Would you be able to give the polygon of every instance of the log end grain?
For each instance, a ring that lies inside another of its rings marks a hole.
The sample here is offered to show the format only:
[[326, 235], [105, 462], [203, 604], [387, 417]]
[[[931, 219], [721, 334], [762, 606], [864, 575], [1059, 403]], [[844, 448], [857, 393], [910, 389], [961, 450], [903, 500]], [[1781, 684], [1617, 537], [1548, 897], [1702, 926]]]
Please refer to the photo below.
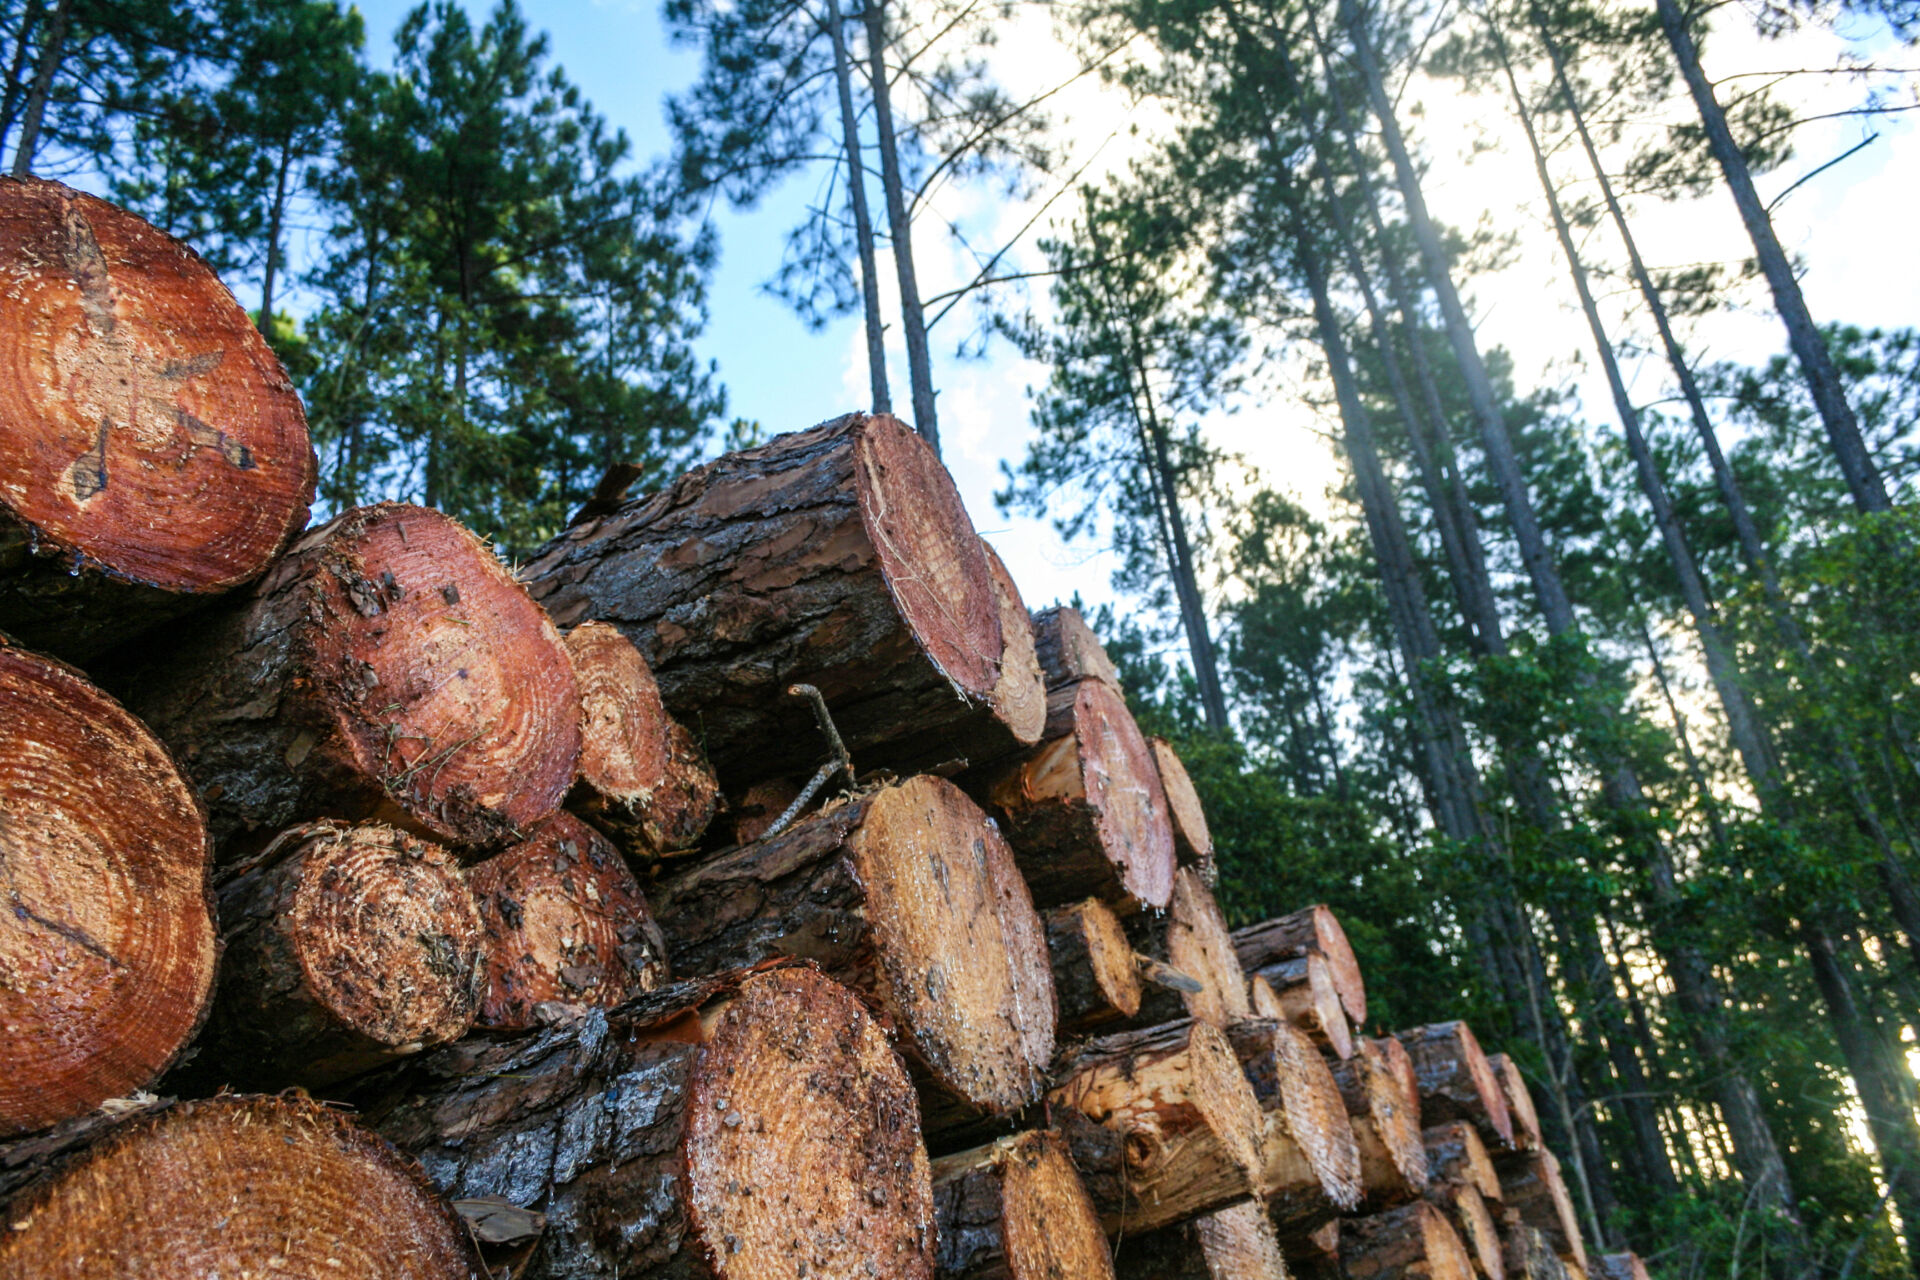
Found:
[[1355, 1055], [1348, 1059], [1329, 1059], [1329, 1064], [1360, 1141], [1363, 1162], [1388, 1166], [1366, 1176], [1371, 1197], [1391, 1187], [1390, 1199], [1396, 1201], [1422, 1192], [1432, 1178], [1421, 1123], [1417, 1080], [1411, 1059], [1399, 1041], [1390, 1037], [1357, 1040]]
[[1183, 863], [1197, 868], [1209, 886], [1217, 879], [1214, 847], [1200, 798], [1184, 765], [1170, 743], [1158, 736], [1148, 739], [1167, 800], [1178, 856]]
[[307, 519], [317, 468], [299, 398], [280, 363], [243, 310], [204, 262], [182, 243], [110, 203], [48, 180], [0, 178], [0, 525], [13, 524], [26, 557], [58, 558], [46, 571], [0, 584], [9, 626], [23, 640], [89, 656], [138, 629], [138, 619], [110, 614], [113, 597], [82, 598], [95, 575], [160, 592], [206, 597], [257, 577]]
[[1488, 1063], [1501, 1086], [1501, 1093], [1509, 1111], [1514, 1131], [1514, 1147], [1519, 1150], [1534, 1150], [1544, 1145], [1539, 1117], [1528, 1085], [1516, 1062], [1507, 1054], [1489, 1055]]
[[1353, 1042], [1349, 1021], [1331, 976], [1331, 968], [1319, 953], [1310, 952], [1299, 957], [1270, 964], [1253, 975], [1252, 990], [1258, 1016], [1284, 1018], [1308, 1033], [1320, 1047], [1343, 1059], [1353, 1055]]
[[1043, 918], [1054, 976], [1060, 1033], [1078, 1034], [1129, 1020], [1140, 1011], [1142, 988], [1134, 951], [1118, 916], [1096, 898], [1047, 911]]
[[1353, 1027], [1365, 1027], [1367, 1009], [1364, 979], [1348, 938], [1335, 913], [1324, 905], [1316, 905], [1284, 917], [1244, 927], [1234, 933], [1234, 944], [1243, 968], [1252, 974], [1277, 961], [1295, 958], [1312, 951], [1320, 954], [1329, 966], [1330, 974]]
[[1247, 1201], [1144, 1235], [1125, 1238], [1116, 1252], [1115, 1269], [1121, 1280], [1287, 1280], [1288, 1272], [1273, 1223], [1257, 1201]]
[[6, 909], [0, 914], [0, 1025], [6, 1029], [10, 1068], [0, 1077], [0, 1137], [43, 1128], [144, 1087], [170, 1063], [200, 1024], [212, 986], [216, 957], [215, 925], [207, 888], [207, 838], [200, 810], [168, 754], [140, 722], [69, 666], [0, 641], [0, 868], [5, 868]]
[[0, 1227], [0, 1274], [61, 1279], [110, 1275], [129, 1277], [259, 1275], [350, 1276], [381, 1280], [469, 1280], [484, 1275], [462, 1224], [424, 1182], [416, 1165], [339, 1113], [310, 1102], [280, 1097], [225, 1096], [176, 1106], [122, 1124], [13, 1200]]
[[1359, 1205], [1363, 1190], [1360, 1157], [1344, 1100], [1324, 1059], [1301, 1030], [1283, 1020], [1245, 1020], [1231, 1025], [1226, 1032], [1265, 1116], [1262, 1151], [1264, 1194], [1288, 1202], [1275, 1207], [1280, 1217], [1293, 1222], [1321, 1211], [1347, 1212]]
[[1042, 1129], [1009, 1137], [988, 1146], [937, 1160], [932, 1169], [939, 1253], [936, 1274], [944, 1280], [993, 1277], [1008, 1280], [1112, 1280], [1113, 1260], [1092, 1203], [1060, 1136]]
[[1474, 1280], [1473, 1260], [1445, 1213], [1425, 1201], [1415, 1201], [1405, 1206], [1380, 1214], [1343, 1223], [1340, 1238], [1340, 1257], [1343, 1271], [1350, 1280]]
[[1035, 638], [1029, 616], [1013, 578], [992, 546], [984, 543], [1002, 630], [1002, 647], [999, 675], [989, 700], [1012, 738], [1021, 744], [1030, 745], [1039, 742], [1046, 724], [1046, 684], [1036, 652]]
[[544, 1003], [611, 1007], [667, 981], [666, 944], [641, 888], [618, 851], [603, 836], [565, 811], [547, 821], [527, 840], [474, 867], [467, 878], [478, 906], [486, 950], [486, 979], [474, 1024], [495, 1030], [533, 1027]]
[[690, 732], [664, 710], [656, 682], [642, 655], [614, 625], [592, 621], [574, 628], [564, 638], [581, 701], [581, 745], [578, 778], [568, 803], [635, 857], [656, 857], [687, 850], [698, 844], [718, 806], [719, 788]]
[[1490, 1147], [1504, 1151], [1514, 1146], [1514, 1128], [1499, 1080], [1470, 1027], [1464, 1022], [1454, 1021], [1423, 1026], [1395, 1035], [1407, 1051], [1417, 1078], [1423, 1128], [1458, 1119], [1474, 1124]]

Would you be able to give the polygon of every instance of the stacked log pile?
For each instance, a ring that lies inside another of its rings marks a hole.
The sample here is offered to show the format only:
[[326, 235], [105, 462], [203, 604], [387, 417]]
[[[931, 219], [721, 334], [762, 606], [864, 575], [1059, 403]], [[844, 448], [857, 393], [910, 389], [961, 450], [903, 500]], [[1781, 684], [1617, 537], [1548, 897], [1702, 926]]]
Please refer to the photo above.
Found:
[[[24, 284], [0, 297], [1, 400], [0, 657], [0, 862], [13, 911], [0, 913], [0, 1007], [14, 1061], [0, 1087], [0, 1277], [122, 1275], [818, 1277], [1273, 1280], [1293, 1271], [1363, 1280], [1504, 1280], [1587, 1267], [1578, 1224], [1518, 1072], [1456, 1022], [1370, 1037], [1363, 976], [1339, 920], [1323, 905], [1229, 932], [1202, 798], [1170, 744], [1141, 734], [1101, 644], [1071, 608], [1031, 614], [928, 446], [891, 416], [851, 414], [705, 465], [651, 496], [600, 503], [511, 575], [483, 542], [434, 510], [389, 502], [353, 509], [302, 533], [314, 472], [297, 398], [236, 305], [192, 255], [135, 218], [49, 182], [0, 180], [0, 258]], [[132, 532], [127, 502], [178, 507], [174, 528]]]

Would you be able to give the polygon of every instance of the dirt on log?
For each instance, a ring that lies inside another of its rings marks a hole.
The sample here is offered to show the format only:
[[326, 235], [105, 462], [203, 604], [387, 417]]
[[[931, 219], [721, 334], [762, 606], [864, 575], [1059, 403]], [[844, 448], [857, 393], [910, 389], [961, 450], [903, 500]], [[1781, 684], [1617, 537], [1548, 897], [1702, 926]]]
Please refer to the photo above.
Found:
[[1507, 1106], [1514, 1132], [1514, 1149], [1525, 1151], [1543, 1148], [1544, 1140], [1540, 1122], [1529, 1087], [1518, 1066], [1508, 1054], [1493, 1054], [1488, 1057], [1489, 1066], [1500, 1084], [1502, 1097]]
[[84, 662], [155, 624], [256, 578], [307, 521], [317, 468], [300, 401], [281, 364], [240, 306], [203, 261], [179, 241], [112, 204], [49, 180], [0, 178], [0, 624], [21, 641]]
[[1118, 670], [1078, 610], [1069, 606], [1053, 606], [1031, 615], [1036, 654], [1048, 690], [1084, 679], [1098, 679], [1118, 690], [1121, 684]]
[[309, 533], [236, 603], [180, 632], [128, 677], [131, 704], [174, 751], [208, 807], [210, 828], [222, 857], [243, 857], [292, 824], [319, 818], [384, 821], [450, 844], [495, 847], [516, 841], [556, 810], [574, 779], [580, 744], [579, 701], [570, 663], [558, 633], [485, 545], [448, 517], [422, 507], [385, 503], [351, 510]]
[[300, 1098], [229, 1095], [150, 1110], [112, 1126], [85, 1148], [37, 1157], [22, 1144], [4, 1155], [10, 1170], [35, 1174], [7, 1205], [0, 1226], [0, 1277], [12, 1280], [164, 1280], [185, 1276], [335, 1276], [382, 1280], [478, 1280], [485, 1275], [463, 1224], [426, 1183], [415, 1163], [341, 1113]]
[[547, 820], [530, 838], [474, 867], [467, 877], [479, 910], [487, 970], [474, 1025], [491, 1030], [527, 1029], [538, 1022], [543, 1004], [613, 1007], [668, 980], [667, 947], [644, 893], [617, 849], [583, 821], [564, 811]]
[[651, 860], [690, 850], [699, 844], [719, 805], [719, 788], [690, 732], [664, 710], [658, 688], [644, 658], [615, 626], [591, 621], [574, 628], [564, 637], [581, 702], [581, 744], [577, 777], [566, 804], [615, 842], [622, 851], [639, 860]]
[[932, 1191], [913, 1088], [882, 1031], [858, 998], [808, 966], [776, 966], [669, 985], [612, 1011], [589, 1010], [574, 1021], [518, 1037], [470, 1040], [398, 1065], [370, 1079], [359, 1099], [368, 1122], [420, 1159], [429, 1179], [450, 1198], [534, 1210], [544, 1220], [514, 1280], [617, 1275], [630, 1280], [770, 1280], [774, 1277], [868, 1275], [931, 1280], [934, 1254]]
[[1474, 1268], [1470, 1254], [1445, 1213], [1423, 1199], [1383, 1213], [1342, 1223], [1340, 1239], [1340, 1260], [1347, 1280], [1473, 1280]]
[[[534, 555], [521, 576], [562, 627], [596, 619], [615, 624], [645, 655], [669, 711], [689, 725], [729, 789], [774, 776], [810, 776], [828, 755], [807, 703], [786, 694], [800, 681], [819, 688], [858, 767], [908, 771], [960, 756], [1005, 754], [1021, 745], [994, 703], [1005, 643], [988, 558], [947, 472], [924, 440], [892, 416], [851, 414], [697, 468], [664, 490], [576, 524]], [[939, 748], [940, 759], [920, 759], [892, 747], [909, 738]]]
[[1226, 1035], [1204, 1022], [1188, 1021], [1095, 1039], [1067, 1053], [1055, 1071], [1058, 1084], [1047, 1095], [1049, 1116], [1063, 1134], [1108, 1235], [1149, 1231], [1261, 1194], [1263, 1118], [1257, 1101]]
[[458, 863], [441, 847], [386, 826], [316, 824], [287, 831], [218, 888], [218, 910], [225, 950], [213, 1012], [183, 1076], [198, 1092], [229, 1084], [248, 1089], [323, 1088], [399, 1056], [457, 1039], [473, 1024], [484, 979], [485, 957], [476, 903]]
[[1473, 1124], [1491, 1149], [1506, 1150], [1513, 1146], [1514, 1129], [1501, 1087], [1475, 1035], [1464, 1022], [1456, 1021], [1426, 1025], [1396, 1034], [1412, 1061], [1418, 1085], [1423, 1127], [1432, 1127], [1457, 1119]]
[[1340, 1058], [1351, 1057], [1354, 1043], [1348, 1019], [1331, 976], [1331, 968], [1320, 954], [1311, 952], [1294, 959], [1278, 961], [1265, 967], [1250, 980], [1258, 1016], [1283, 1018], [1304, 1030], [1318, 1046]]
[[1344, 1102], [1324, 1060], [1298, 1028], [1279, 1020], [1244, 1020], [1228, 1027], [1226, 1033], [1263, 1113], [1261, 1184], [1271, 1217], [1282, 1234], [1297, 1235], [1310, 1232], [1326, 1221], [1356, 1208], [1362, 1199], [1362, 1167]]
[[1325, 905], [1317, 905], [1287, 916], [1245, 927], [1233, 934], [1238, 957], [1246, 974], [1255, 975], [1274, 963], [1297, 958], [1308, 953], [1317, 953], [1328, 963], [1332, 980], [1353, 1027], [1365, 1027], [1367, 1010], [1364, 979], [1350, 944], [1335, 914]]
[[1115, 1269], [1120, 1280], [1288, 1280], [1288, 1272], [1272, 1222], [1257, 1202], [1248, 1201], [1146, 1234], [1125, 1239], [1117, 1253]]
[[1367, 1201], [1375, 1210], [1391, 1207], [1422, 1195], [1431, 1176], [1421, 1124], [1417, 1083], [1412, 1063], [1404, 1047], [1395, 1038], [1358, 1039], [1353, 1057], [1345, 1059], [1330, 1057], [1326, 1059], [1351, 1121], [1360, 1158]]
[[775, 836], [726, 852], [657, 884], [651, 897], [677, 974], [701, 974], [784, 955], [811, 960], [864, 997], [898, 1031], [900, 1048], [923, 1091], [923, 1120], [934, 1143], [964, 1142], [977, 1122], [998, 1120], [1037, 1100], [1054, 1050], [1055, 1000], [1043, 926], [1004, 842], [982, 812], [954, 784], [924, 774], [833, 805]]
[[1132, 1019], [1138, 1013], [1143, 993], [1135, 953], [1119, 918], [1096, 898], [1044, 912], [1043, 919], [1056, 994], [1058, 1034], [1063, 1037], [1107, 1030]]
[[145, 1087], [171, 1063], [201, 1023], [213, 982], [217, 953], [215, 924], [208, 892], [208, 847], [201, 811], [166, 751], [137, 719], [73, 668], [0, 639], [0, 854], [11, 910], [0, 914], [0, 1025], [6, 1028], [9, 1069], [0, 1075], [0, 1138], [51, 1126]]
[[1184, 864], [1196, 868], [1209, 888], [1216, 883], [1218, 876], [1213, 842], [1198, 793], [1184, 765], [1170, 743], [1158, 736], [1148, 739], [1167, 801], [1178, 859]]
[[1035, 1129], [935, 1161], [931, 1167], [938, 1242], [936, 1273], [943, 1280], [1113, 1280], [1113, 1260], [1093, 1205], [1058, 1133]]
[[1002, 823], [1037, 903], [1046, 907], [1095, 896], [1128, 914], [1143, 908], [1166, 908], [1172, 897], [1176, 862], [1171, 825], [1150, 750], [1120, 695], [1103, 681], [1086, 679], [1050, 690], [1044, 740], [1014, 762], [987, 772], [978, 789]]
[[1165, 963], [1200, 984], [1197, 991], [1176, 990], [1154, 983], [1146, 987], [1136, 1021], [1147, 1026], [1192, 1016], [1220, 1028], [1254, 1016], [1245, 975], [1240, 967], [1225, 917], [1198, 869], [1182, 865], [1176, 869], [1170, 904], [1165, 912], [1141, 912], [1126, 920], [1126, 929], [1137, 953]]

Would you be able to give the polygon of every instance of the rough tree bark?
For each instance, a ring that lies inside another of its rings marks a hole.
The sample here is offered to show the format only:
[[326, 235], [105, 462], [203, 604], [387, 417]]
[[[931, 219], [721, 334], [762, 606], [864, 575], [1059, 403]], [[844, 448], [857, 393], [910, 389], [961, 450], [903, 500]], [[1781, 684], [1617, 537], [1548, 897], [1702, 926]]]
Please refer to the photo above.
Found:
[[1036, 653], [1048, 689], [1085, 679], [1101, 679], [1118, 690], [1121, 686], [1119, 672], [1078, 610], [1069, 606], [1056, 605], [1033, 613], [1032, 620]]
[[1198, 983], [1199, 991], [1178, 991], [1152, 983], [1145, 989], [1136, 1021], [1146, 1026], [1194, 1016], [1219, 1028], [1255, 1016], [1248, 996], [1248, 983], [1237, 959], [1225, 917], [1198, 871], [1188, 866], [1176, 869], [1171, 900], [1165, 912], [1142, 912], [1128, 919], [1125, 926], [1136, 952], [1164, 963]]
[[547, 1003], [612, 1007], [668, 981], [667, 947], [643, 891], [617, 849], [586, 824], [564, 811], [540, 826], [527, 840], [486, 860], [470, 872], [467, 880], [476, 901], [483, 935], [485, 976], [474, 1024], [490, 1030], [519, 1030], [534, 1027]]
[[300, 401], [278, 360], [216, 275], [185, 245], [105, 201], [50, 181], [0, 179], [0, 255], [9, 265], [9, 286], [0, 293], [0, 542], [0, 619], [18, 640], [83, 661], [153, 625], [258, 577], [306, 522], [317, 470]]
[[8, 1203], [0, 1229], [0, 1275], [18, 1279], [77, 1280], [90, 1277], [154, 1280], [177, 1276], [350, 1276], [378, 1280], [480, 1280], [485, 1274], [462, 1223], [423, 1180], [417, 1165], [337, 1111], [299, 1098], [228, 1095], [145, 1112], [113, 1126], [83, 1150], [54, 1159], [17, 1148], [7, 1153], [10, 1179], [32, 1175]]
[[1500, 1084], [1474, 1034], [1464, 1022], [1454, 1021], [1427, 1025], [1396, 1034], [1414, 1066], [1420, 1096], [1422, 1125], [1427, 1128], [1460, 1119], [1472, 1124], [1493, 1148], [1504, 1151], [1514, 1147], [1514, 1127]]
[[1114, 1264], [1119, 1280], [1287, 1280], [1288, 1273], [1273, 1223], [1256, 1202], [1246, 1202], [1123, 1241]]
[[1577, 1264], [1584, 1270], [1587, 1266], [1587, 1255], [1576, 1212], [1560, 1172], [1558, 1159], [1545, 1149], [1503, 1158], [1498, 1162], [1502, 1202], [1509, 1213], [1517, 1214], [1519, 1221], [1542, 1232], [1550, 1246], [1562, 1259]]
[[1271, 1217], [1282, 1235], [1295, 1236], [1309, 1232], [1332, 1218], [1354, 1210], [1364, 1193], [1361, 1161], [1343, 1099], [1327, 1065], [1302, 1032], [1281, 1020], [1246, 1020], [1227, 1027], [1227, 1035], [1263, 1113], [1261, 1187]]
[[1329, 966], [1330, 976], [1348, 1016], [1356, 1027], [1365, 1026], [1367, 1008], [1364, 978], [1350, 944], [1335, 914], [1326, 905], [1318, 905], [1281, 917], [1234, 931], [1233, 940], [1241, 965], [1249, 975], [1258, 974], [1271, 965], [1310, 954], [1318, 954]]
[[719, 801], [718, 786], [690, 732], [663, 709], [658, 688], [639, 651], [612, 625], [592, 621], [573, 628], [565, 638], [581, 701], [581, 746], [577, 779], [566, 802], [631, 856], [646, 862], [696, 847], [713, 817]]
[[613, 1011], [591, 1010], [576, 1021], [512, 1039], [476, 1039], [407, 1061], [371, 1078], [358, 1096], [368, 1123], [420, 1158], [430, 1182], [451, 1198], [539, 1208], [545, 1226], [516, 1280], [618, 1275], [631, 1280], [765, 1280], [773, 1276], [865, 1274], [931, 1280], [934, 1254], [932, 1194], [913, 1090], [879, 1026], [852, 994], [808, 967], [778, 967], [665, 986]]
[[1112, 1256], [1091, 1201], [1058, 1133], [1037, 1129], [934, 1161], [932, 1175], [938, 1246], [935, 1274], [943, 1280], [1114, 1280]]
[[616, 624], [648, 660], [668, 710], [688, 723], [729, 790], [772, 777], [810, 776], [829, 753], [806, 702], [786, 694], [796, 681], [819, 688], [858, 767], [908, 771], [958, 758], [989, 760], [1022, 746], [993, 703], [1005, 645], [989, 562], [951, 480], [926, 442], [891, 416], [853, 414], [718, 460], [689, 473], [664, 490], [576, 524], [536, 554], [521, 576], [561, 626], [594, 619]]
[[1347, 1280], [1473, 1280], [1473, 1262], [1466, 1248], [1444, 1213], [1426, 1201], [1417, 1201], [1379, 1215], [1343, 1222], [1340, 1237], [1340, 1262]]
[[234, 605], [186, 632], [146, 660], [128, 682], [136, 709], [178, 755], [209, 809], [210, 829], [223, 857], [245, 854], [290, 825], [316, 818], [385, 820], [453, 844], [496, 846], [517, 840], [556, 810], [574, 779], [580, 743], [579, 703], [571, 666], [556, 630], [483, 543], [447, 517], [422, 507], [385, 503], [351, 510], [309, 533]]
[[900, 1048], [923, 1091], [923, 1120], [928, 1134], [942, 1142], [973, 1135], [977, 1121], [996, 1121], [1038, 1099], [1054, 1050], [1055, 1002], [1044, 930], [1006, 846], [983, 814], [952, 783], [921, 775], [830, 807], [776, 836], [738, 848], [657, 884], [652, 898], [677, 973], [701, 975], [783, 954], [810, 959], [866, 998], [898, 1031]]
[[826, 0], [827, 16], [825, 23], [832, 43], [837, 98], [846, 163], [848, 189], [861, 272], [864, 329], [869, 369], [871, 413], [890, 413], [892, 408], [886, 366], [884, 328], [877, 270], [876, 238], [868, 204], [867, 181], [857, 113], [852, 93], [851, 60], [847, 45], [844, 17], [838, 0]]
[[1063, 1037], [1110, 1029], [1131, 1020], [1138, 1014], [1143, 994], [1136, 955], [1119, 918], [1096, 898], [1044, 912], [1043, 918], [1056, 995], [1058, 1034]]
[[1094, 895], [1126, 912], [1168, 906], [1173, 893], [1176, 858], [1171, 826], [1150, 749], [1120, 696], [1103, 681], [1090, 679], [1057, 687], [1048, 694], [1048, 716], [1042, 742], [1015, 761], [988, 772], [974, 785], [1002, 823], [1036, 901], [1046, 907]]
[[1395, 1038], [1358, 1039], [1354, 1056], [1347, 1059], [1330, 1058], [1328, 1065], [1348, 1113], [1362, 1164], [1362, 1179], [1370, 1205], [1379, 1210], [1419, 1196], [1431, 1181], [1422, 1129], [1416, 1072], [1404, 1047]]
[[1354, 1043], [1347, 1017], [1331, 974], [1331, 967], [1320, 953], [1309, 953], [1294, 959], [1278, 961], [1263, 968], [1251, 979], [1258, 1016], [1284, 1018], [1307, 1033], [1318, 1046], [1343, 1059], [1352, 1055]]
[[71, 667], [0, 639], [0, 855], [0, 881], [9, 909], [0, 913], [0, 1025], [6, 1028], [10, 1067], [0, 1075], [0, 1138], [47, 1127], [145, 1087], [170, 1064], [201, 1024], [213, 981], [218, 946], [207, 884], [208, 850], [201, 812], [170, 757], [143, 725]]

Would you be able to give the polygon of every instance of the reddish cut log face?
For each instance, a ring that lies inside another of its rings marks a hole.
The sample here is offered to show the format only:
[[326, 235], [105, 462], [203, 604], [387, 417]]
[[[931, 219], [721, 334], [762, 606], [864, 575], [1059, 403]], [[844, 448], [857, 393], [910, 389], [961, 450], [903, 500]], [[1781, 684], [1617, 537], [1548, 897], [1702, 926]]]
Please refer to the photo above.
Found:
[[667, 980], [666, 946], [640, 887], [616, 848], [581, 821], [562, 811], [539, 828], [531, 838], [473, 869], [468, 880], [479, 907], [487, 954], [487, 975], [476, 1024], [493, 1029], [532, 1027], [538, 1004], [552, 1002], [610, 1007]]
[[808, 1274], [817, 1277], [875, 1275], [915, 1280], [931, 1278], [932, 1190], [913, 1089], [881, 1030], [846, 991], [811, 969], [787, 969], [753, 978], [721, 1014], [689, 1083], [685, 1158], [691, 1210], [700, 1237], [716, 1261], [715, 1274], [747, 1280]]
[[1172, 897], [1175, 862], [1171, 854], [1173, 839], [1164, 798], [1148, 747], [1119, 695], [1102, 681], [1081, 681], [1075, 707], [1076, 735], [1082, 743], [1080, 782], [1091, 805], [1095, 808], [1103, 845], [1124, 865], [1123, 880], [1132, 896], [1144, 905], [1155, 906], [1168, 903]]
[[300, 401], [279, 362], [245, 313], [206, 265], [182, 244], [128, 212], [52, 181], [0, 179], [0, 504], [34, 529], [37, 542], [120, 578], [180, 593], [217, 593], [256, 577], [307, 516], [316, 468]]
[[987, 556], [951, 478], [925, 440], [892, 416], [878, 415], [869, 419], [855, 446], [855, 482], [861, 515], [897, 609], [937, 668], [972, 698], [989, 699], [998, 681], [1003, 640]]
[[0, 1074], [0, 1135], [14, 1135], [69, 1119], [149, 1084], [198, 1027], [212, 983], [216, 937], [206, 889], [207, 843], [200, 812], [168, 755], [134, 717], [64, 664], [0, 643], [0, 869], [10, 910], [0, 911], [0, 1025], [6, 1032], [8, 1068]]
[[1014, 580], [993, 548], [983, 542], [1002, 631], [1001, 667], [991, 700], [1012, 737], [1021, 743], [1032, 744], [1042, 738], [1047, 716], [1046, 687], [1035, 645], [1035, 636], [1026, 608]]
[[573, 781], [580, 749], [578, 692], [559, 636], [545, 616], [487, 548], [455, 521], [426, 508], [385, 504], [351, 511], [312, 536], [323, 540], [324, 571], [314, 575], [324, 623], [311, 638], [318, 697], [362, 775], [377, 780], [408, 824], [454, 843], [493, 843], [527, 830], [556, 810]]
[[382, 1140], [321, 1105], [281, 1098], [229, 1096], [177, 1105], [153, 1117], [128, 1122], [11, 1205], [0, 1229], [0, 1276], [60, 1280], [100, 1277], [141, 1280], [188, 1276], [336, 1276], [380, 1280], [469, 1280], [482, 1274], [461, 1223], [424, 1183], [416, 1167]]

